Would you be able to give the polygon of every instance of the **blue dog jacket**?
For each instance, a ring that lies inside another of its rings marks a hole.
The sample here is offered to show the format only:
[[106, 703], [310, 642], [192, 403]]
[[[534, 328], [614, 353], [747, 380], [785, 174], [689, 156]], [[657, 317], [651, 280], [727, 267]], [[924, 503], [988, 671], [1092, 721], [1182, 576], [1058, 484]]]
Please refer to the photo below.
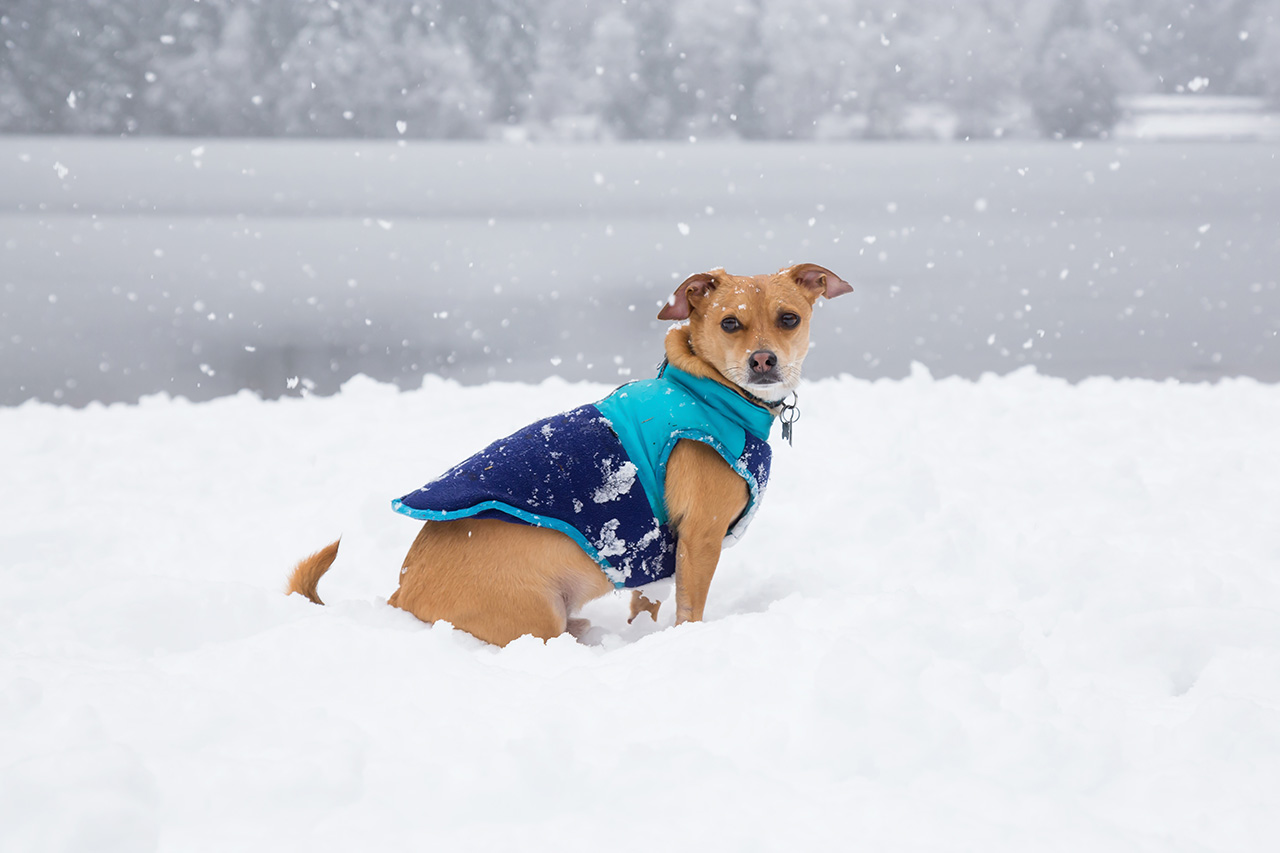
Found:
[[541, 420], [491, 445], [414, 492], [392, 502], [396, 511], [420, 520], [449, 520], [469, 517], [488, 518], [552, 528], [568, 535], [596, 561], [616, 587], [638, 587], [675, 574], [675, 540], [669, 528], [664, 489], [667, 460], [678, 439], [691, 439], [709, 444], [747, 483], [750, 495], [746, 509], [730, 528], [724, 544], [737, 542], [752, 518], [768, 482], [771, 454], [768, 438], [774, 414], [719, 383], [666, 365], [657, 378], [625, 384], [601, 401]]

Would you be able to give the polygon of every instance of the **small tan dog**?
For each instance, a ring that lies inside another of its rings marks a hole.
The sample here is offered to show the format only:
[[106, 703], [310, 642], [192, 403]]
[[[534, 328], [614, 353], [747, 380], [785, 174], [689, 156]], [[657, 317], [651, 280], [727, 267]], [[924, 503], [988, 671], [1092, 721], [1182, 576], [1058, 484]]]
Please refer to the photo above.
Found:
[[[600, 403], [538, 423], [496, 444], [395, 504], [397, 510], [426, 521], [404, 560], [399, 586], [388, 602], [428, 622], [443, 620], [487, 642], [504, 645], [527, 633], [546, 640], [568, 631], [579, 637], [587, 622], [570, 617], [587, 602], [620, 587], [632, 587], [631, 620], [643, 611], [656, 618], [659, 605], [635, 587], [675, 572], [677, 623], [700, 620], [724, 542], [742, 532], [768, 479], [768, 429], [796, 387], [809, 346], [809, 323], [816, 300], [851, 292], [850, 285], [824, 267], [803, 263], [770, 275], [738, 277], [720, 270], [694, 275], [681, 284], [658, 315], [661, 320], [689, 320], [666, 333], [664, 373], [658, 379], [626, 384]], [[318, 604], [317, 584], [337, 556], [338, 541], [299, 562], [287, 587]], [[523, 495], [520, 486], [488, 486], [490, 471], [523, 444], [530, 448], [515, 467], [539, 464], [548, 468]], [[549, 443], [554, 433], [576, 429], [599, 432], [631, 449], [630, 462], [611, 452], [589, 450], [576, 433], [567, 453]], [[502, 500], [466, 500], [456, 508], [440, 508], [435, 492], [482, 487]], [[597, 477], [576, 495], [549, 495], [551, 477]], [[620, 520], [628, 511], [649, 508], [637, 534], [621, 534]], [[655, 422], [648, 409], [625, 424], [623, 406], [664, 406]], [[565, 522], [549, 515], [545, 505], [557, 502]], [[650, 465], [638, 457], [647, 453], [657, 462]]]

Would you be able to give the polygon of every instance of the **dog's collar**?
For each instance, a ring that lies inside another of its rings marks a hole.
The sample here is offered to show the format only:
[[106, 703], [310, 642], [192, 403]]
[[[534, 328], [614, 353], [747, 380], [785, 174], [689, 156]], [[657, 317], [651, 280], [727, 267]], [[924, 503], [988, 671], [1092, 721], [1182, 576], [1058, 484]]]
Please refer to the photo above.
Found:
[[793, 390], [790, 395], [793, 401], [788, 404], [785, 397], [781, 400], [775, 402], [767, 401], [752, 394], [744, 389], [739, 389], [740, 393], [752, 402], [761, 407], [768, 409], [782, 423], [781, 434], [791, 447], [793, 436], [793, 424], [799, 420], [800, 414], [798, 407], [798, 394]]
[[790, 395], [793, 401], [788, 404], [785, 397], [779, 401], [768, 401], [754, 395], [745, 389], [738, 387], [736, 390], [747, 399], [758, 406], [769, 410], [772, 415], [779, 418], [782, 425], [781, 435], [791, 446], [793, 437], [793, 424], [799, 420], [800, 414], [798, 407], [798, 394], [793, 390]]
[[665, 358], [658, 370], [658, 377], [667, 379], [681, 386], [708, 404], [730, 415], [746, 429], [763, 440], [767, 440], [774, 418], [781, 416], [783, 437], [790, 443], [792, 439], [792, 424], [798, 419], [799, 413], [794, 403], [788, 404], [784, 402], [772, 403], [750, 394], [735, 386], [731, 387], [713, 379], [695, 376], [671, 364]]
[[[753, 394], [744, 388], [739, 387], [736, 390], [747, 399], [758, 406], [771, 410], [786, 407], [785, 400], [781, 401], [768, 401]], [[772, 412], [776, 416], [778, 412]]]
[[[778, 412], [773, 410], [790, 408], [782, 401], [769, 401], [755, 395], [738, 385], [727, 386], [722, 383], [716, 383], [722, 385], [757, 406], [769, 410], [771, 415], [777, 416]], [[657, 375], [660, 379], [669, 367], [680, 370], [671, 365], [668, 357], [664, 357], [657, 370]], [[690, 352], [694, 351], [690, 343]], [[693, 375], [683, 371], [687, 375]]]

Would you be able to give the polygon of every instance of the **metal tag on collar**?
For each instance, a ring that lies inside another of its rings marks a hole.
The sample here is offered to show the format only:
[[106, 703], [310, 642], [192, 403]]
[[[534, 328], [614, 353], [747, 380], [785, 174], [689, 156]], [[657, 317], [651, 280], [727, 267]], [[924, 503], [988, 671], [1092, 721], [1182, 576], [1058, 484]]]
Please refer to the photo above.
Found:
[[798, 395], [793, 391], [792, 396], [793, 402], [789, 404], [784, 401], [779, 416], [782, 425], [781, 436], [787, 441], [789, 446], [792, 446], [793, 430], [793, 424], [799, 420], [800, 414], [798, 407]]

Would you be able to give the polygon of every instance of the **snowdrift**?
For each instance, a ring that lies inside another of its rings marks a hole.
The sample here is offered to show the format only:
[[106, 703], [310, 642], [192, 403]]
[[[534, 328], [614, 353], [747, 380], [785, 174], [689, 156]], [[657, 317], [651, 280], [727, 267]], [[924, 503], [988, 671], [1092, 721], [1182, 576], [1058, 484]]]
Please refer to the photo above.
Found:
[[[356, 378], [337, 397], [261, 401], [247, 394], [199, 404], [165, 398], [78, 411], [30, 403], [0, 413], [0, 850], [646, 850], [1272, 850], [1280, 841], [1280, 642], [1280, 388], [1242, 379], [1195, 386], [1095, 379], [1074, 386], [1025, 371], [1001, 378], [935, 381], [919, 368], [904, 382], [831, 379], [804, 386], [794, 449], [777, 442], [773, 482], [747, 539], [723, 556], [704, 623], [673, 628], [671, 607], [627, 627], [625, 598], [594, 602], [587, 642], [521, 640], [499, 651], [443, 624], [428, 626], [384, 604], [417, 524], [390, 512], [389, 502], [495, 438], [539, 417], [602, 397], [606, 386], [561, 383], [461, 387], [432, 378], [412, 393]], [[290, 564], [341, 533], [344, 551], [321, 587], [325, 608], [280, 593]]]

